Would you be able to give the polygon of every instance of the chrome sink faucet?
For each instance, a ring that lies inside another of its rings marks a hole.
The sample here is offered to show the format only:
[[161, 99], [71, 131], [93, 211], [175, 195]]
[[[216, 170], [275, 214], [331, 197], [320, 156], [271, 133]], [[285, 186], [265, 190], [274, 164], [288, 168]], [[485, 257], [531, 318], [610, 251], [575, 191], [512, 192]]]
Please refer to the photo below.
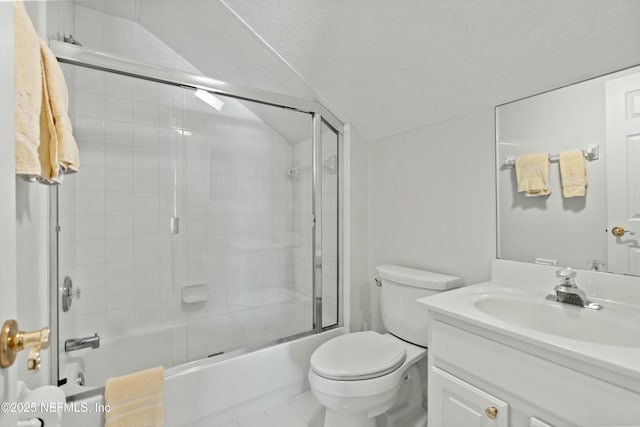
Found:
[[556, 275], [560, 280], [560, 284], [554, 287], [555, 295], [549, 295], [545, 298], [548, 300], [574, 305], [594, 310], [599, 310], [603, 308], [601, 304], [590, 301], [584, 292], [577, 285], [575, 281], [576, 273], [573, 269], [567, 267], [556, 271]]

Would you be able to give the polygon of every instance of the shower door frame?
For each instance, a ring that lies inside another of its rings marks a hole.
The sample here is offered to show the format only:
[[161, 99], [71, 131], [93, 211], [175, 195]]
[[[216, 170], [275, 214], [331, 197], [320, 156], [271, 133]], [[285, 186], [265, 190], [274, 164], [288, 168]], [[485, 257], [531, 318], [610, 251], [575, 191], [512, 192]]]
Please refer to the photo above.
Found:
[[[344, 125], [338, 118], [319, 102], [292, 97], [272, 92], [232, 84], [200, 75], [195, 75], [180, 71], [146, 64], [109, 54], [57, 41], [51, 41], [50, 46], [59, 62], [192, 90], [202, 89], [214, 94], [310, 114], [312, 119], [312, 283], [312, 329], [308, 331], [249, 348], [243, 350], [247, 352], [315, 334], [344, 325], [344, 296], [343, 265], [341, 261], [344, 245], [343, 217], [344, 193], [342, 174], [344, 170], [341, 165], [344, 154]], [[322, 172], [322, 129], [323, 123], [336, 133], [338, 140], [337, 160], [338, 196], [337, 221], [338, 225], [337, 280], [337, 322], [331, 325], [322, 327]], [[51, 353], [50, 384], [58, 386], [65, 382], [59, 376], [59, 318], [60, 296], [58, 244], [58, 234], [61, 230], [58, 220], [59, 209], [57, 186], [50, 189], [50, 210], [51, 222], [50, 245], [50, 305]]]

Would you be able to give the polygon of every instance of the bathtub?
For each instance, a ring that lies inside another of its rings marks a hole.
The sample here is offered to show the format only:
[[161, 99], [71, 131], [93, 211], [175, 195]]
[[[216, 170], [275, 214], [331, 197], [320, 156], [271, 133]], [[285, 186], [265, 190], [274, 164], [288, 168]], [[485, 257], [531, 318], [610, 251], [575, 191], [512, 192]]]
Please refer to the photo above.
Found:
[[[229, 414], [243, 409], [249, 402], [254, 409], [264, 404], [296, 395], [308, 389], [307, 377], [310, 357], [314, 350], [325, 341], [346, 332], [344, 328], [340, 327], [328, 331], [246, 353], [237, 355], [233, 353], [204, 359], [167, 369], [165, 375], [164, 401], [165, 405], [165, 427], [209, 427], [212, 423], [212, 417], [224, 413]], [[103, 403], [103, 396], [99, 393], [92, 393], [91, 378], [94, 373], [88, 371], [84, 373], [90, 386], [81, 387], [71, 381], [62, 387], [67, 395], [84, 392], [73, 401], [85, 402], [91, 409]], [[63, 427], [102, 427], [102, 414], [94, 411], [89, 413], [64, 413], [63, 418]], [[68, 364], [68, 376], [77, 375], [83, 367], [82, 363]], [[159, 360], [160, 356], [148, 355]]]
[[273, 288], [241, 293], [233, 302], [233, 311], [207, 315], [199, 312], [198, 304], [184, 305], [189, 321], [177, 324], [165, 324], [142, 330], [133, 330], [121, 337], [102, 337], [99, 349], [87, 349], [60, 354], [60, 371], [72, 387], [81, 373], [84, 378], [84, 385], [90, 387], [102, 387], [108, 378], [119, 376], [156, 366], [173, 367], [223, 354], [243, 352], [260, 347], [284, 337], [293, 336], [312, 329], [311, 299], [285, 288]]

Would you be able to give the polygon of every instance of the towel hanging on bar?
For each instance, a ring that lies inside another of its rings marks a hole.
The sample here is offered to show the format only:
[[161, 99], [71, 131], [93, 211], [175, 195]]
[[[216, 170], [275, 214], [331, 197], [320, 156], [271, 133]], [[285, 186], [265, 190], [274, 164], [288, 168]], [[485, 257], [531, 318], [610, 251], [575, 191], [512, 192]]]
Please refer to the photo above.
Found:
[[77, 145], [73, 136], [68, 111], [68, 92], [62, 71], [55, 57], [44, 41], [39, 38], [22, 2], [16, 0], [14, 4], [15, 48], [15, 150], [16, 174], [33, 181], [37, 181], [47, 184], [60, 184], [64, 174], [78, 172], [79, 158]]

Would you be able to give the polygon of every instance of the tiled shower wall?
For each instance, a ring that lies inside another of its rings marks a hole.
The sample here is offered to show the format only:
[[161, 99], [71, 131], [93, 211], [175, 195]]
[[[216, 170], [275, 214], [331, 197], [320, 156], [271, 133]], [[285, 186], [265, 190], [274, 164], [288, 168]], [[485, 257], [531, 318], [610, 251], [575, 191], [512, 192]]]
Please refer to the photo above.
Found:
[[[245, 110], [245, 117], [224, 116], [198, 111], [200, 101], [190, 91], [76, 67], [74, 116], [75, 130], [82, 157], [82, 172], [68, 179], [60, 190], [61, 240], [68, 245], [61, 248], [61, 259], [76, 259], [72, 266], [63, 261], [63, 268], [71, 268], [76, 284], [83, 290], [77, 305], [76, 333], [82, 336], [97, 332], [105, 337], [119, 336], [133, 330], [183, 322], [191, 317], [206, 316], [263, 304], [271, 296], [265, 288], [293, 289], [293, 182], [286, 173], [292, 163], [292, 146], [285, 139]], [[209, 296], [206, 302], [186, 306], [181, 303], [181, 285], [206, 283]], [[181, 219], [179, 235], [170, 235], [169, 220], [175, 213]]]
[[[81, 149], [82, 167], [79, 176], [70, 176], [61, 189], [60, 210], [62, 225], [61, 276], [70, 274], [82, 295], [65, 318], [66, 337], [97, 333], [106, 338], [129, 333], [134, 329], [148, 328], [252, 307], [289, 298], [293, 289], [293, 245], [300, 242], [293, 231], [293, 182], [286, 172], [292, 167], [292, 144], [235, 101], [229, 99], [222, 113], [218, 114], [185, 90], [86, 69], [65, 67], [70, 87], [75, 94], [72, 100], [76, 136]], [[76, 37], [89, 47], [108, 49], [144, 60], [192, 71], [190, 66], [137, 24], [76, 6]], [[188, 283], [206, 283], [209, 295], [206, 302], [188, 305], [181, 303], [181, 286]], [[169, 219], [174, 213], [174, 206], [181, 221], [179, 235], [169, 235]]]

